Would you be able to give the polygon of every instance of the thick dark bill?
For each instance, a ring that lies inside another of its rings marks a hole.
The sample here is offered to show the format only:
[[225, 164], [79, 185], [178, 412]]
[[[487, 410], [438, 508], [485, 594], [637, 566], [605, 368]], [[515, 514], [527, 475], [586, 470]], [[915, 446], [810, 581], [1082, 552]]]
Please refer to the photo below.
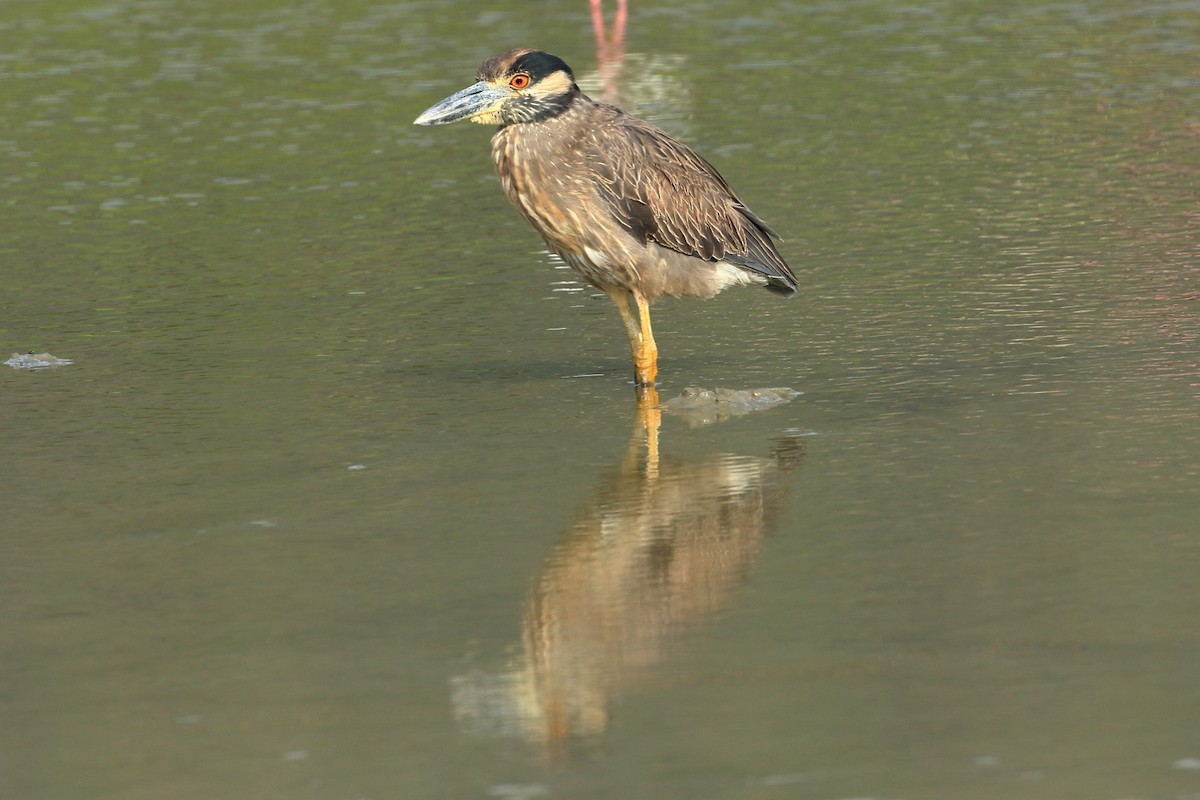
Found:
[[508, 96], [504, 91], [481, 81], [457, 92], [441, 101], [421, 114], [413, 123], [417, 125], [435, 125], [452, 123], [478, 114], [490, 108]]

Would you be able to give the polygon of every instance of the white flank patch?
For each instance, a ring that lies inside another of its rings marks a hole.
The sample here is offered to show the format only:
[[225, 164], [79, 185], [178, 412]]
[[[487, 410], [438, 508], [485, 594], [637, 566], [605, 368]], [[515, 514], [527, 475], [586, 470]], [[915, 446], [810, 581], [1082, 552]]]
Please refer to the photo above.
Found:
[[728, 262], [718, 262], [716, 266], [721, 280], [721, 290], [732, 286], [751, 285], [765, 285], [767, 281], [763, 277]]
[[599, 268], [608, 269], [611, 267], [611, 263], [605, 254], [589, 246], [584, 246], [584, 255], [590, 260], [592, 264]]

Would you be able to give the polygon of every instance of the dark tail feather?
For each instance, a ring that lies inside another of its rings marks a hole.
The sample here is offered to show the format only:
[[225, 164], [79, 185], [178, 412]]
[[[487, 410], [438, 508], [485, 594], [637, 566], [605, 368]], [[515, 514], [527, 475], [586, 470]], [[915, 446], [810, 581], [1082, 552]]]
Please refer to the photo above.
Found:
[[767, 279], [766, 288], [771, 292], [788, 297], [797, 291], [796, 278], [772, 242], [771, 237], [777, 235], [759, 218], [743, 206], [738, 207], [750, 225], [743, 225], [746, 239], [746, 252], [742, 254], [727, 253], [725, 259]]
[[786, 297], [790, 297], [796, 293], [797, 289], [797, 285], [793, 280], [776, 277], [769, 277], [765, 288], [769, 291], [775, 294]]
[[727, 254], [724, 260], [734, 263], [746, 270], [762, 276], [767, 282], [765, 288], [774, 293], [788, 297], [797, 291], [797, 281], [789, 268], [777, 252], [754, 252], [755, 248], [752, 243], [752, 252], [744, 255]]

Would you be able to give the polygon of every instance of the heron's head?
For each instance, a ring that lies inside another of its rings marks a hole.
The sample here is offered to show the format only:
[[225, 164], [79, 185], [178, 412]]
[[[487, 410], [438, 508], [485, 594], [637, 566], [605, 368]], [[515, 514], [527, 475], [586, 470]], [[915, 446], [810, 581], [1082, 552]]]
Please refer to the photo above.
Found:
[[478, 70], [476, 83], [446, 98], [421, 114], [413, 123], [420, 125], [438, 125], [464, 120], [487, 125], [505, 125], [537, 121], [560, 114], [580, 93], [569, 66], [556, 56], [540, 51], [517, 49], [493, 56], [485, 61]]

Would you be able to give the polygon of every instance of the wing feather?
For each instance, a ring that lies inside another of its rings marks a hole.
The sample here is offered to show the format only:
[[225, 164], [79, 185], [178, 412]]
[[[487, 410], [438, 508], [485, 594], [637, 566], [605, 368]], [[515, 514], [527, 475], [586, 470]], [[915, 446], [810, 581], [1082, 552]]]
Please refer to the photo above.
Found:
[[608, 204], [614, 220], [640, 242], [657, 244], [683, 254], [711, 262], [728, 261], [767, 278], [770, 288], [787, 294], [795, 291], [796, 279], [770, 239], [778, 236], [767, 224], [745, 206], [712, 165], [659, 128], [609, 106], [601, 106], [610, 113], [593, 130], [586, 149], [599, 194]]

